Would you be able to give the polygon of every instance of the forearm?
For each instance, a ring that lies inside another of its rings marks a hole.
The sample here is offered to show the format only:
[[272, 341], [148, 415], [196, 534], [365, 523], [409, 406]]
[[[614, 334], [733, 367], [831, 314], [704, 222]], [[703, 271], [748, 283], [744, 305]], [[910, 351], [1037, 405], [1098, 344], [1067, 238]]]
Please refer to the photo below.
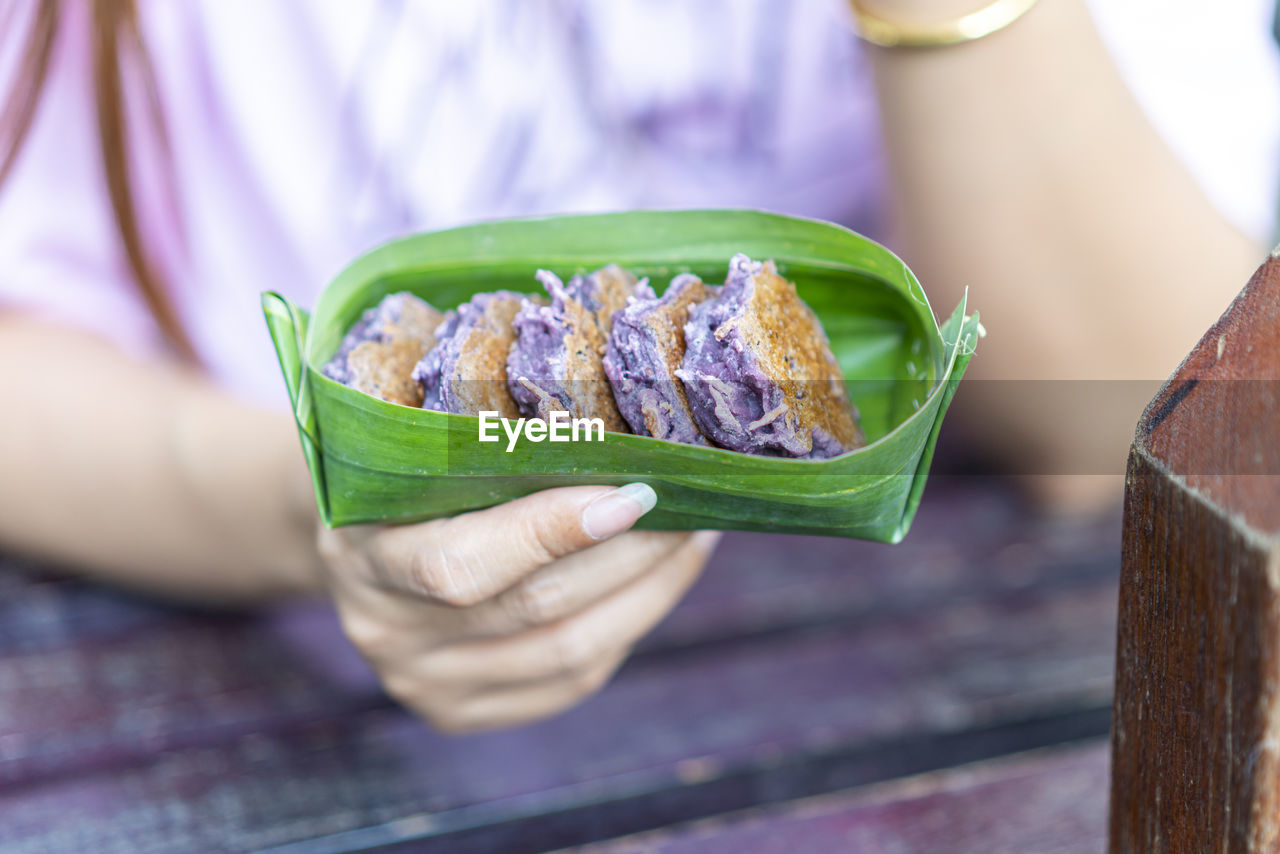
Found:
[[[1110, 60], [1080, 0], [1044, 0], [1004, 31], [967, 45], [935, 50], [872, 50], [904, 250], [934, 290], [954, 299], [962, 286], [971, 284], [994, 333], [975, 369], [988, 375], [1163, 378], [1243, 284], [1263, 253], [1221, 217], [1147, 121]], [[974, 0], [915, 0], [900, 7], [973, 8]]]
[[0, 548], [33, 554], [104, 579], [175, 595], [215, 599], [253, 599], [311, 589], [315, 576], [314, 515], [295, 431], [287, 415], [261, 411], [234, 400], [192, 373], [134, 359], [84, 333], [0, 313], [0, 394], [6, 413], [0, 439]]
[[[1081, 0], [1043, 0], [1006, 30], [969, 44], [933, 50], [871, 49], [881, 108], [898, 223], [898, 244], [943, 311], [953, 305], [966, 285], [990, 332], [970, 370], [977, 379], [1163, 379], [1227, 305], [1264, 253], [1223, 219], [1144, 117], [1103, 47]], [[1044, 451], [1072, 457], [1087, 440], [1115, 455], [1117, 473], [1138, 412], [1093, 413], [1078, 425], [1063, 424], [1061, 414], [1023, 405], [1017, 394], [1002, 394], [1000, 384], [980, 384], [984, 417], [999, 425], [1003, 443], [1039, 436]], [[887, 19], [918, 23], [945, 20], [981, 6], [984, 0], [860, 0], [861, 6]]]

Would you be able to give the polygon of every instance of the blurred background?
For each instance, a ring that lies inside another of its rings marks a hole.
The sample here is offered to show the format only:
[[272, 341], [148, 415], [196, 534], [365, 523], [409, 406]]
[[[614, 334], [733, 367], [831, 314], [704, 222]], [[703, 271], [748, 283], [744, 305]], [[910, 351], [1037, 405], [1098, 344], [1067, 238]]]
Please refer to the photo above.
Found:
[[[1103, 841], [1125, 449], [1143, 406], [1266, 256], [1274, 236], [1280, 173], [1280, 70], [1273, 3], [1040, 0], [1005, 28], [972, 43], [933, 49], [875, 48], [860, 40], [846, 0], [490, 0], [475, 2], [0, 0], [0, 455], [0, 837], [5, 851], [542, 851], [583, 844], [591, 851], [1098, 851]], [[262, 580], [275, 568], [314, 558], [312, 529], [281, 535], [309, 494], [258, 295], [275, 289], [304, 307], [357, 255], [395, 236], [503, 217], [635, 208], [751, 207], [834, 221], [886, 243], [918, 273], [939, 316], [966, 290], [990, 331], [957, 398], [913, 532], [902, 545], [729, 533], [692, 589], [597, 695], [553, 718], [495, 732], [444, 736], [392, 701], [347, 639], [328, 599]], [[866, 0], [862, 13], [923, 29], [984, 7], [980, 0]], [[189, 418], [178, 440], [159, 429]]]

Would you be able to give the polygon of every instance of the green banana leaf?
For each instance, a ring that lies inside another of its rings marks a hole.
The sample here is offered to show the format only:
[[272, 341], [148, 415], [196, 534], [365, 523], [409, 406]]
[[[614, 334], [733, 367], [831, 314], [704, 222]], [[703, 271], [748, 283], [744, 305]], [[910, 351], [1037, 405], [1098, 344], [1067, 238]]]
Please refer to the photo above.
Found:
[[[323, 291], [311, 316], [276, 293], [263, 294], [263, 307], [293, 405], [321, 516], [326, 525], [425, 520], [492, 505], [560, 485], [648, 482], [658, 494], [658, 506], [639, 521], [639, 528], [673, 530], [713, 528], [815, 534], [897, 542], [905, 535], [920, 501], [940, 424], [980, 335], [977, 315], [966, 316], [964, 300], [940, 328], [919, 283], [902, 261], [874, 241], [830, 223], [746, 210], [632, 212], [501, 221], [412, 236], [383, 245], [354, 261]], [[597, 442], [519, 444], [508, 453], [505, 443], [478, 443], [478, 418], [392, 405], [334, 382], [320, 372], [360, 313], [390, 293], [409, 290], [443, 310], [491, 289], [540, 292], [532, 273], [542, 267], [566, 277], [616, 261], [660, 290], [679, 272], [694, 272], [710, 282], [722, 281], [736, 251], [758, 259], [772, 258], [822, 320], [861, 417], [869, 445], [830, 460], [763, 457], [609, 432]]]

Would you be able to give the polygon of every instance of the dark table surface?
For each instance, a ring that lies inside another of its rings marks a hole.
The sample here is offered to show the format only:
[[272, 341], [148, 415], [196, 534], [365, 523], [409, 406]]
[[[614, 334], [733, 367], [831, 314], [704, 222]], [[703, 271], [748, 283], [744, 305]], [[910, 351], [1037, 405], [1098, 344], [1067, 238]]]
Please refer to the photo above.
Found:
[[15, 560], [0, 562], [0, 849], [6, 852], [403, 851], [541, 851], [580, 844], [595, 852], [876, 851], [1073, 852], [1103, 850], [1119, 541], [1118, 512], [1082, 522], [1037, 518], [1017, 495], [994, 482], [938, 478], [931, 485], [912, 533], [900, 546], [758, 534], [729, 534], [700, 583], [600, 694], [567, 714], [520, 729], [457, 738], [436, 734], [387, 700], [323, 603], [300, 603], [252, 614], [203, 613], [111, 591]]

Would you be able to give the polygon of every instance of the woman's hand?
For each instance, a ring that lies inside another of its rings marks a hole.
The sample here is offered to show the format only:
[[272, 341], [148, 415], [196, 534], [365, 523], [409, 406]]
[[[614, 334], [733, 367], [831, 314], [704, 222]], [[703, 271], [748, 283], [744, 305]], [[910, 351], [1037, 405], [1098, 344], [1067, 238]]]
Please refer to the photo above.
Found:
[[624, 532], [657, 500], [648, 485], [632, 484], [622, 488], [578, 487], [549, 490], [490, 509], [411, 526], [352, 528], [321, 532], [319, 543], [329, 586], [347, 634], [378, 672], [388, 693], [441, 729], [455, 732], [515, 724], [554, 714], [582, 700], [603, 685], [639, 639], [669, 611], [698, 576], [718, 538], [718, 533]]

